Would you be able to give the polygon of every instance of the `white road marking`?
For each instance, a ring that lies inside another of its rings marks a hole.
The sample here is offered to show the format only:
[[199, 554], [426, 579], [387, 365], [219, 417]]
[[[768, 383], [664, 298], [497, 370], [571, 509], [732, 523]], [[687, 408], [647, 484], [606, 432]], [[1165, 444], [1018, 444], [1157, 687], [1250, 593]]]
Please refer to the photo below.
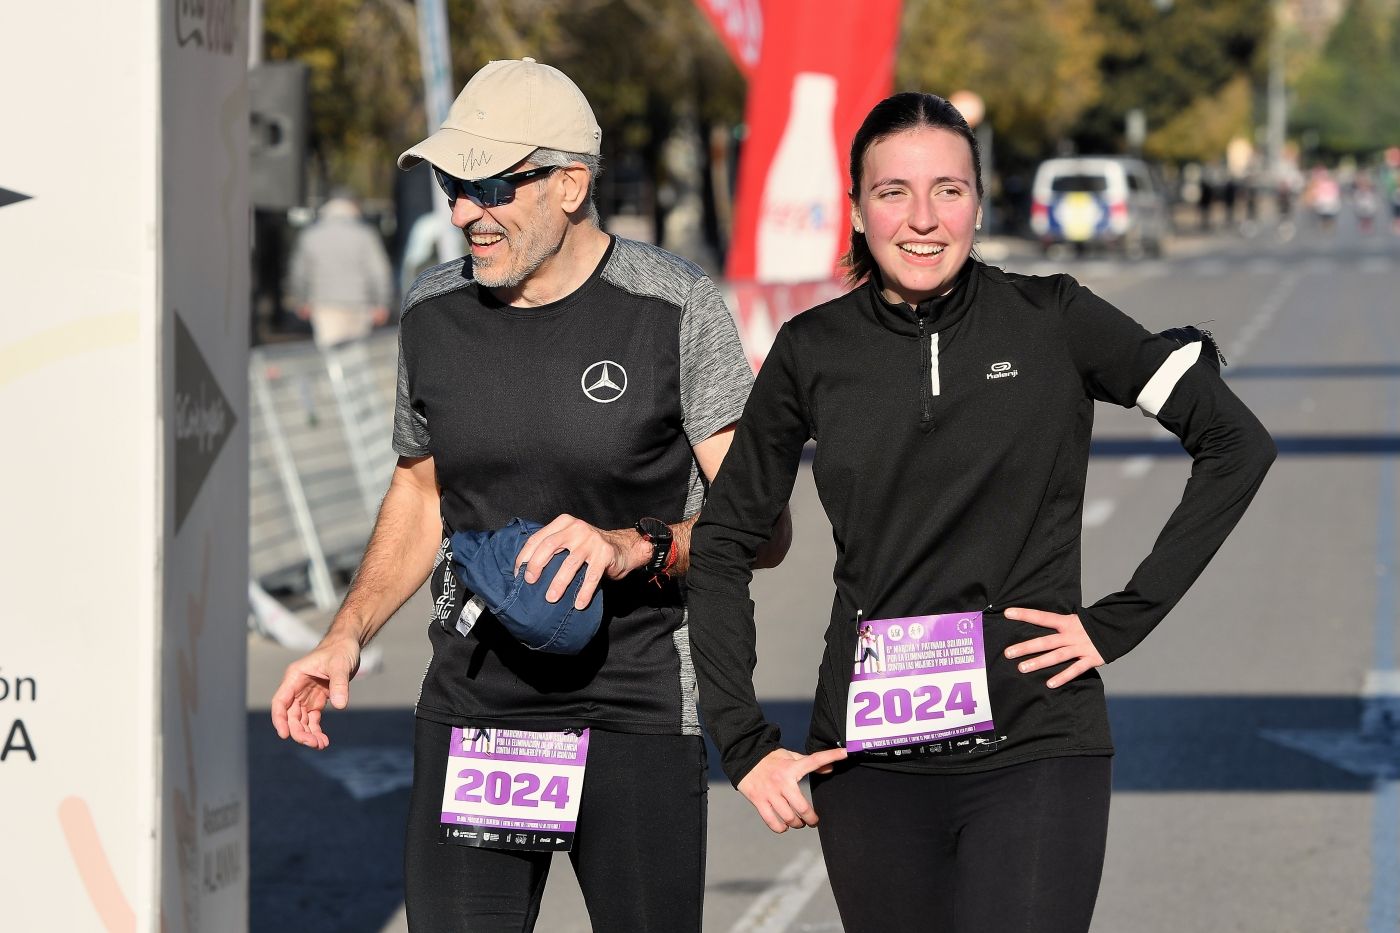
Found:
[[1084, 528], [1093, 528], [1105, 524], [1116, 508], [1116, 503], [1110, 499], [1097, 499], [1086, 503], [1083, 513], [1082, 523]]
[[1225, 357], [1233, 363], [1245, 356], [1254, 340], [1271, 324], [1273, 319], [1297, 284], [1302, 273], [1295, 267], [1282, 278], [1260, 305], [1257, 311], [1240, 329], [1238, 333], [1225, 349]]
[[1122, 472], [1125, 477], [1135, 479], [1145, 476], [1152, 468], [1155, 462], [1155, 458], [1149, 455], [1140, 455], [1126, 459], [1122, 466]]
[[411, 787], [413, 778], [413, 750], [407, 746], [374, 747], [342, 749], [330, 748], [317, 752], [308, 751], [302, 756], [304, 761], [321, 774], [338, 782], [357, 801], [367, 800], [402, 788]]
[[815, 891], [826, 881], [825, 864], [819, 853], [805, 848], [783, 869], [770, 887], [761, 894], [731, 929], [729, 933], [784, 933]]

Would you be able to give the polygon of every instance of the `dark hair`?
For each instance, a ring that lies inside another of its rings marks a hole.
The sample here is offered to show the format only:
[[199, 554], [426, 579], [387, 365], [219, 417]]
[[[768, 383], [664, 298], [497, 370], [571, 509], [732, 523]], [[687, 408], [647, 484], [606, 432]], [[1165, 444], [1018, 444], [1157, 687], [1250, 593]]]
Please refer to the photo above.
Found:
[[[888, 97], [877, 104], [865, 118], [852, 141], [849, 166], [852, 185], [849, 194], [853, 204], [859, 200], [864, 155], [873, 144], [901, 132], [924, 127], [946, 130], [964, 138], [970, 147], [978, 199], [983, 197], [980, 150], [976, 137], [962, 114], [944, 98], [929, 93], [905, 92]], [[850, 249], [840, 262], [847, 268], [846, 280], [854, 285], [869, 277], [876, 268], [874, 259], [863, 234], [857, 233], [853, 226], [850, 236]]]

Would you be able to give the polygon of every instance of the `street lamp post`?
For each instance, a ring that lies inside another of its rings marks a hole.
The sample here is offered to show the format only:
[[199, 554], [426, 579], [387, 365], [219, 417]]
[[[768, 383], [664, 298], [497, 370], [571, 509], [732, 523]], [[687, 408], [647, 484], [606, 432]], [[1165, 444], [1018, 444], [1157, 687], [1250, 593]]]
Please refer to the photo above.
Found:
[[1272, 6], [1272, 29], [1270, 41], [1270, 62], [1267, 107], [1267, 144], [1270, 175], [1276, 184], [1282, 173], [1283, 150], [1285, 145], [1287, 128], [1287, 95], [1285, 81], [1285, 52], [1281, 2], [1275, 0]]

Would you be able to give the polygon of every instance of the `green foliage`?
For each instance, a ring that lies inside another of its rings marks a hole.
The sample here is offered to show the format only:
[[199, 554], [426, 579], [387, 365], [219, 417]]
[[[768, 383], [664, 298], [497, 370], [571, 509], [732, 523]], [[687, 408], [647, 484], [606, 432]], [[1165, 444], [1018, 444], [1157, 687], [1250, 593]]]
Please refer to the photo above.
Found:
[[1144, 113], [1149, 133], [1144, 151], [1157, 158], [1209, 160], [1220, 156], [1232, 135], [1252, 136], [1251, 88], [1263, 84], [1267, 62], [1267, 43], [1272, 21], [1271, 0], [1176, 0], [1167, 7], [1153, 0], [1096, 0], [1097, 22], [1105, 37], [1105, 51], [1099, 63], [1105, 92], [1072, 135], [1080, 151], [1121, 151], [1125, 146], [1123, 130], [1128, 113], [1136, 108]]
[[1252, 136], [1254, 88], [1263, 84], [1267, 41], [1271, 20], [1271, 0], [1176, 0], [1169, 4], [1154, 0], [906, 0], [896, 84], [946, 94], [965, 87], [983, 96], [996, 136], [999, 163], [1025, 164], [1051, 153], [1070, 140], [1080, 151], [1115, 152], [1125, 149], [1124, 128], [1129, 111], [1142, 110], [1149, 133], [1144, 148], [1151, 157], [1175, 159], [1217, 158], [1234, 135]]
[[1072, 129], [1086, 109], [1095, 103], [1104, 92], [1097, 66], [1103, 43], [1095, 27], [1093, 0], [906, 0], [895, 84], [902, 90], [922, 90], [946, 96], [964, 88], [982, 96], [1001, 156], [1036, 158]]
[[[621, 149], [659, 149], [678, 112], [737, 122], [743, 111], [743, 82], [693, 0], [449, 0], [448, 15], [455, 92], [488, 60], [529, 56], [562, 69], [579, 84], [591, 101], [603, 130], [605, 158]], [[270, 59], [300, 59], [309, 65], [312, 145], [327, 182], [349, 184], [363, 195], [383, 197], [391, 191], [397, 154], [427, 134], [413, 0], [264, 0], [265, 55]]]
[[364, 195], [382, 195], [390, 189], [394, 159], [411, 125], [415, 130], [423, 125], [421, 81], [413, 81], [417, 60], [415, 24], [411, 2], [398, 0], [267, 0], [264, 9], [265, 57], [271, 60], [294, 59], [305, 62], [309, 67], [310, 139], [314, 159], [326, 184], [348, 184]]
[[1292, 119], [1292, 129], [1316, 140], [1318, 149], [1329, 155], [1370, 153], [1400, 141], [1400, 12], [1389, 21], [1377, 0], [1351, 0], [1331, 33], [1320, 55], [1299, 79]]

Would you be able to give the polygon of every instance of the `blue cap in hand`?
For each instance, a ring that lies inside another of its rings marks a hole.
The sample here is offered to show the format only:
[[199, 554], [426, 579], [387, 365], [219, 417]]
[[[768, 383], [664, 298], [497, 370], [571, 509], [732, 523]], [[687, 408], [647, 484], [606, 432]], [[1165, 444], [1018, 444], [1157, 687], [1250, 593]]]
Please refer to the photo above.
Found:
[[580, 567], [557, 604], [546, 601], [546, 590], [567, 556], [568, 550], [555, 553], [533, 584], [525, 582], [523, 566], [518, 574], [514, 570], [516, 558], [528, 538], [543, 526], [517, 517], [502, 529], [486, 532], [458, 531], [451, 536], [451, 557], [456, 575], [470, 591], [480, 598], [511, 635], [531, 649], [558, 654], [578, 654], [595, 635], [601, 623], [603, 611], [602, 589], [597, 589], [583, 610], [575, 609], [575, 601], [584, 579], [586, 567]]

